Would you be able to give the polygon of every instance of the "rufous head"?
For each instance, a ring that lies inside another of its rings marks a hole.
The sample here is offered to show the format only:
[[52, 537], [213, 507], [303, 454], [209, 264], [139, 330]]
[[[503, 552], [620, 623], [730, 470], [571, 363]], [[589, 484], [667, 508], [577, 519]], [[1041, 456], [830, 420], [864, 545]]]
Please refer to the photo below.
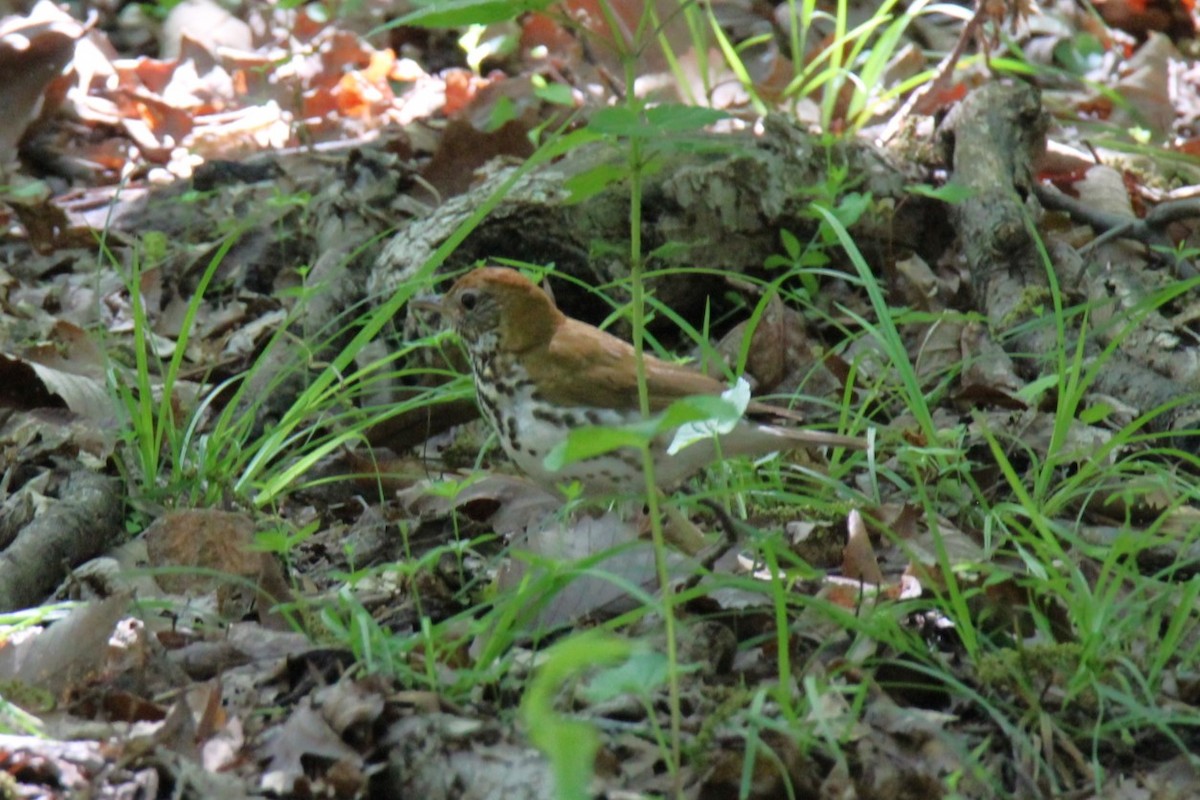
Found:
[[515, 270], [495, 267], [475, 269], [458, 280], [444, 296], [441, 303], [441, 311], [468, 346], [481, 344], [493, 334], [499, 351], [520, 352], [548, 342], [565, 318], [544, 291]]

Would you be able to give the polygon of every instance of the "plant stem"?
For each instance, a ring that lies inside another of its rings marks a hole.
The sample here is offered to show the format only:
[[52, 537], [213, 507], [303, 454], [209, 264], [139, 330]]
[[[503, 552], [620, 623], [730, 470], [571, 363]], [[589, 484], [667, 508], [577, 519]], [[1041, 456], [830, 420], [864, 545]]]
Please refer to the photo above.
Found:
[[[682, 727], [676, 622], [673, 597], [651, 447], [648, 443], [642, 450], [647, 510], [650, 520], [656, 570], [661, 593], [668, 662], [668, 700], [670, 715], [671, 751], [667, 766], [672, 775], [673, 795], [682, 797], [681, 772], [681, 749]], [[629, 216], [630, 238], [631, 309], [632, 342], [634, 346], [640, 413], [647, 418], [650, 412], [646, 371], [644, 358], [645, 296], [641, 234], [642, 214], [643, 144], [636, 136], [629, 139], [627, 160], [630, 170], [630, 209]], [[641, 112], [641, 105], [632, 91], [635, 74], [635, 59], [628, 56], [625, 66], [628, 107]]]

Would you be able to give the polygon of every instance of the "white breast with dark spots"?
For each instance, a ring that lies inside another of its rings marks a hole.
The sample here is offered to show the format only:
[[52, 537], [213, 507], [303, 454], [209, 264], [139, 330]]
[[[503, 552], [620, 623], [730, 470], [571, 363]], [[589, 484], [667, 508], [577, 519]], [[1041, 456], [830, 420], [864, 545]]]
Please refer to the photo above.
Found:
[[[591, 426], [617, 426], [625, 421], [615, 412], [607, 409], [550, 407], [535, 393], [531, 385], [512, 388], [511, 394], [500, 391], [491, 404], [481, 396], [480, 400], [485, 409], [492, 406], [486, 413], [510, 459], [529, 477], [548, 487], [579, 480], [589, 492], [636, 492], [642, 488], [640, 455], [633, 450], [625, 449], [565, 466], [562, 470], [552, 471], [546, 468], [544, 460], [548, 453], [564, 441], [571, 431]], [[498, 420], [496, 411], [501, 408], [506, 409]]]
[[628, 448], [566, 466], [561, 471], [551, 471], [544, 466], [545, 456], [564, 440], [570, 431], [591, 426], [617, 426], [628, 422], [624, 416], [611, 409], [551, 406], [536, 392], [533, 382], [519, 369], [504, 368], [497, 370], [495, 353], [472, 353], [471, 358], [476, 377], [477, 398], [483, 415], [496, 432], [505, 451], [513, 462], [529, 477], [548, 487], [579, 480], [591, 493], [640, 493], [644, 487], [640, 453]]
[[[592, 494], [641, 494], [645, 488], [641, 454], [634, 448], [624, 448], [553, 471], [544, 466], [545, 456], [566, 438], [570, 431], [591, 426], [620, 426], [629, 423], [628, 417], [611, 409], [592, 407], [571, 407], [551, 406], [537, 393], [533, 382], [516, 363], [498, 363], [500, 359], [511, 358], [487, 347], [486, 341], [481, 348], [469, 348], [479, 405], [484, 416], [498, 435], [505, 452], [526, 475], [545, 486], [551, 487], [577, 480]], [[703, 442], [693, 445], [675, 457], [667, 457], [664, 452], [669, 435], [655, 442], [656, 484], [663, 486], [673, 486], [713, 459], [716, 454], [713, 443]]]

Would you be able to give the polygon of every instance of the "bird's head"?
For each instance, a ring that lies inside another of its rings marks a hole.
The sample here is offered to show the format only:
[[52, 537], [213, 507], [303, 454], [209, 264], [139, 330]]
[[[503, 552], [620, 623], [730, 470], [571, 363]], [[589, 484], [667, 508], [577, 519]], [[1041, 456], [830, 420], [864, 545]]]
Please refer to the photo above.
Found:
[[490, 267], [477, 269], [460, 278], [443, 297], [439, 309], [468, 346], [477, 346], [493, 337], [499, 350], [511, 352], [521, 352], [548, 342], [564, 317], [544, 291], [514, 269]]

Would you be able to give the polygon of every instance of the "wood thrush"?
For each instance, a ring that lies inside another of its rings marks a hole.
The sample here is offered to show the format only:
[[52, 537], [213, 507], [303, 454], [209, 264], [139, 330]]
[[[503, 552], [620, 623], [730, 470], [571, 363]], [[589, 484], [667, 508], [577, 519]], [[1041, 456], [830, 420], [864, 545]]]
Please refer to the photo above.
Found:
[[[464, 341], [474, 375], [479, 404], [509, 457], [532, 479], [548, 487], [578, 479], [588, 494], [639, 493], [645, 488], [641, 457], [634, 449], [618, 450], [552, 471], [544, 465], [545, 456], [574, 429], [586, 426], [619, 426], [641, 421], [634, 347], [595, 327], [565, 316], [543, 290], [511, 268], [480, 268], [457, 280], [438, 307]], [[864, 440], [834, 434], [760, 424], [744, 419], [716, 442], [706, 439], [669, 456], [666, 437], [652, 444], [657, 484], [670, 488], [722, 456], [759, 454], [805, 446], [864, 448]], [[658, 412], [682, 397], [719, 394], [726, 388], [720, 381], [688, 368], [666, 362], [647, 354], [644, 358], [650, 409]], [[794, 416], [791, 412], [752, 402], [747, 410], [751, 415]]]

